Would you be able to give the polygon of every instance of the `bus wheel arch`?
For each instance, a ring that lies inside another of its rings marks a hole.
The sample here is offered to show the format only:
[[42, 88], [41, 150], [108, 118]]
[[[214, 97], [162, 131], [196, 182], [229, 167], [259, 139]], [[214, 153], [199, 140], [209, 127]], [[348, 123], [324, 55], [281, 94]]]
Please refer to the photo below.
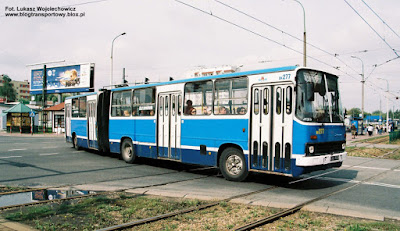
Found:
[[228, 144], [220, 147], [218, 154], [218, 166], [222, 174], [227, 180], [234, 181], [242, 181], [246, 179], [249, 173], [246, 162], [246, 160], [241, 147], [233, 144]]
[[120, 153], [122, 158], [126, 163], [130, 163], [130, 164], [135, 162], [136, 158], [135, 148], [130, 138], [129, 138], [126, 137], [121, 140]]

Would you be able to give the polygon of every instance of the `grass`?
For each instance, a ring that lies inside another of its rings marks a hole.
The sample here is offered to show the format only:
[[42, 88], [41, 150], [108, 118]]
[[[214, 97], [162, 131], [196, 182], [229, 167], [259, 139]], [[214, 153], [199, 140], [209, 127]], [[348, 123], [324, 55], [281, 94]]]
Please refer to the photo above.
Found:
[[109, 196], [102, 196], [62, 202], [49, 205], [25, 208], [15, 211], [9, 211], [5, 213], [4, 217], [9, 220], [24, 223], [41, 230], [92, 230], [140, 219], [199, 205], [203, 202], [196, 200], [184, 200], [165, 198], [158, 198], [138, 196], [120, 193], [116, 193]]
[[[188, 200], [172, 198], [147, 196], [139, 196], [123, 193], [115, 193], [108, 195], [82, 199], [61, 203], [24, 208], [13, 211], [8, 211], [4, 214], [6, 219], [27, 224], [39, 230], [93, 230], [166, 213], [206, 203], [198, 200]], [[279, 212], [279, 209], [225, 202], [221, 202], [218, 206], [212, 207], [207, 209], [179, 215], [152, 223], [135, 227], [131, 230], [233, 230], [248, 223]], [[304, 211], [300, 211], [296, 213], [256, 229], [261, 230], [374, 230], [400, 230], [400, 221], [390, 221], [380, 222]]]
[[358, 147], [347, 147], [346, 150], [347, 151], [349, 156], [363, 157], [368, 158], [376, 158], [381, 157], [393, 159], [395, 157], [391, 155], [386, 156], [387, 153], [392, 152], [395, 150], [393, 149], [384, 149], [378, 148]]
[[[380, 148], [360, 147], [346, 147], [346, 151], [347, 151], [349, 156], [363, 157], [368, 158], [382, 158], [389, 159], [400, 160], [400, 150], [387, 148]], [[353, 142], [357, 143], [361, 143], [382, 144], [389, 144], [389, 136], [387, 134], [386, 136], [374, 137], [356, 141]], [[396, 140], [396, 141], [390, 143], [391, 144], [395, 144], [400, 145], [400, 140]]]
[[26, 189], [28, 188], [22, 187], [6, 186], [0, 186], [0, 193], [15, 191], [27, 190]]

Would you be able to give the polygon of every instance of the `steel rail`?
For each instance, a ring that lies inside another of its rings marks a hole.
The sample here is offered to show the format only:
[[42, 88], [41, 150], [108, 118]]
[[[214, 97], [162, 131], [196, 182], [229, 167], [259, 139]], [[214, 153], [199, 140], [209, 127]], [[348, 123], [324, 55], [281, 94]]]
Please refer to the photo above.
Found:
[[372, 179], [387, 173], [388, 172], [400, 167], [400, 165], [398, 165], [390, 169], [377, 174], [348, 187], [341, 189], [335, 191], [321, 196], [307, 201], [278, 213], [258, 220], [242, 226], [235, 229], [237, 231], [239, 231], [250, 230], [258, 227], [272, 222], [276, 220], [284, 217], [294, 213], [300, 210], [305, 206], [321, 200], [331, 196], [345, 191], [358, 186]]
[[[272, 190], [282, 187], [278, 186], [273, 186], [267, 188], [250, 192], [237, 195], [201, 206], [193, 207], [169, 213], [163, 214], [126, 223], [99, 229], [96, 231], [105, 231], [122, 230], [145, 224], [150, 223], [182, 214], [188, 213], [205, 209], [221, 204], [223, 202], [227, 202], [231, 201], [231, 200]], [[291, 208], [278, 213], [271, 216], [266, 219], [262, 219], [255, 222], [255, 227], [259, 226], [263, 224], [273, 221], [280, 218], [296, 212], [305, 206], [314, 202], [325, 198], [335, 194], [349, 189], [365, 182], [366, 180], [358, 183], [350, 187], [333, 192], [303, 203]], [[316, 178], [319, 176], [311, 177], [304, 180], [297, 180], [287, 183], [287, 185], [294, 184]], [[336, 170], [335, 172], [354, 167], [356, 165], [353, 165], [346, 168]], [[367, 163], [373, 160], [368, 160], [360, 164]], [[371, 177], [367, 179], [368, 181], [374, 177]], [[332, 173], [331, 171], [326, 174]]]
[[[161, 186], [173, 183], [177, 183], [209, 177], [210, 176], [200, 176], [202, 177], [190, 178], [192, 179], [179, 180], [170, 182], [154, 184], [145, 186], [141, 186], [123, 189], [111, 191], [103, 192], [99, 192], [92, 194], [82, 195], [50, 200], [46, 200], [27, 203], [13, 205], [5, 206], [0, 207], [0, 211], [5, 210], [22, 207], [38, 205], [42, 204], [51, 203], [70, 200], [79, 199], [89, 197], [93, 197], [118, 192], [122, 192], [130, 189], [145, 188], [152, 187]], [[149, 175], [137, 177], [123, 178], [126, 179], [131, 179], [143, 177], [155, 176], [164, 175], [181, 172], [194, 172], [205, 171], [211, 169], [211, 167], [203, 167], [199, 168], [191, 169], [186, 169], [181, 171], [175, 172], [171, 172], [160, 174]], [[51, 189], [49, 188], [32, 189], [16, 191], [14, 193], [20, 193], [38, 191]], [[0, 196], [12, 194], [13, 192], [7, 192], [3, 194], [0, 194]], [[70, 186], [72, 185], [65, 185], [60, 188]], [[105, 182], [104, 180], [100, 182]]]

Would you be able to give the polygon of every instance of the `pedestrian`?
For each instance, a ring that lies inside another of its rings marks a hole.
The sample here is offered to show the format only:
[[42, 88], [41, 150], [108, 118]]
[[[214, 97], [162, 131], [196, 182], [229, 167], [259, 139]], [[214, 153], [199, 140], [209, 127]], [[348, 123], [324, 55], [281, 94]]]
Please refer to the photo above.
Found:
[[354, 124], [353, 123], [351, 127], [352, 139], [355, 139], [356, 133], [356, 128]]
[[368, 127], [367, 128], [367, 130], [370, 137], [373, 133], [374, 128], [370, 123]]

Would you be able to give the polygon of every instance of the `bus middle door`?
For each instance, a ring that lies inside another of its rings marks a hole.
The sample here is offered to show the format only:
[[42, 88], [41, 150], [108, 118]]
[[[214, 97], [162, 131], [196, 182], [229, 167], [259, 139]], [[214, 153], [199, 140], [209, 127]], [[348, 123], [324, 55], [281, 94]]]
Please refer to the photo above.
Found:
[[91, 148], [96, 148], [96, 144], [95, 143], [97, 139], [96, 128], [96, 102], [95, 100], [91, 100], [89, 101], [88, 102], [88, 143], [89, 141], [88, 147]]
[[252, 107], [251, 118], [251, 144], [248, 146], [251, 147], [249, 155], [250, 155], [250, 168], [260, 170], [268, 170], [273, 171], [273, 155], [271, 147], [272, 135], [272, 118], [273, 116], [271, 112], [273, 108], [272, 99], [271, 93], [273, 88], [272, 86], [254, 86], [252, 89]]
[[181, 156], [181, 112], [181, 93], [160, 93], [158, 99], [159, 100], [158, 105], [159, 108], [158, 113], [158, 156], [163, 158], [167, 158], [171, 159], [180, 160]]

